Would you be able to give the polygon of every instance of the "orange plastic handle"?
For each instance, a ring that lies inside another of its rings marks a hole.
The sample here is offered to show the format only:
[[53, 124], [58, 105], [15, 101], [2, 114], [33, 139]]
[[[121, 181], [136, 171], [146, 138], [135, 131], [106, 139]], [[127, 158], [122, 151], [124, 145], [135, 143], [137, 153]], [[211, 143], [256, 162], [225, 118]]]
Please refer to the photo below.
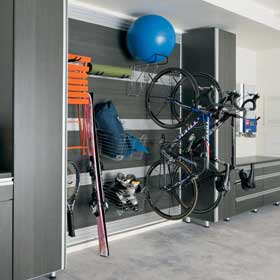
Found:
[[91, 57], [88, 57], [75, 54], [70, 54], [69, 52], [68, 57], [68, 59], [74, 60], [74, 59], [78, 61], [78, 62], [85, 63], [91, 62]]
[[68, 72], [87, 72], [89, 71], [89, 67], [87, 66], [85, 66], [77, 64], [68, 64]]
[[85, 105], [89, 104], [89, 100], [87, 99], [70, 98], [69, 98], [68, 99], [68, 105]]
[[86, 98], [87, 100], [88, 96], [88, 92], [75, 92], [69, 91], [68, 93], [68, 97], [71, 98]]
[[87, 77], [87, 73], [81, 72], [68, 72], [68, 78], [77, 79], [86, 79]]
[[74, 85], [68, 85], [68, 90], [71, 91], [79, 91], [77, 92], [84, 91], [88, 91], [88, 86]]
[[68, 79], [68, 85], [83, 85], [88, 86], [88, 81], [84, 79], [70, 79], [72, 78]]

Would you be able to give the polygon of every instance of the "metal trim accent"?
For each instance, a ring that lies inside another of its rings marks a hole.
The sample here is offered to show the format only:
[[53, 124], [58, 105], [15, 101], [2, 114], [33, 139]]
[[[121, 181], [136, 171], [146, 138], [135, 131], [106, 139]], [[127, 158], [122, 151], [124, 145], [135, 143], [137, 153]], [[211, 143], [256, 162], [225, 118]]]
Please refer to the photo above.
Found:
[[11, 181], [7, 182], [0, 182], [0, 187], [11, 186], [13, 185], [13, 182]]
[[247, 195], [245, 196], [239, 197], [235, 199], [237, 203], [251, 199], [255, 198], [269, 194], [270, 194], [280, 191], [280, 187], [277, 187], [277, 188], [266, 190], [256, 193]]
[[[264, 163], [254, 163], [256, 169], [260, 168], [264, 168], [268, 167], [277, 166], [279, 165], [279, 170], [280, 168], [280, 160], [278, 161], [276, 161]], [[247, 170], [245, 169], [250, 169], [250, 165], [246, 165], [248, 164], [244, 165], [237, 165], [237, 168], [240, 169], [242, 169], [240, 168]]]
[[10, 178], [4, 178], [0, 179], [0, 184], [4, 183], [8, 183], [13, 182], [13, 178], [12, 177]]
[[[219, 29], [217, 28], [215, 28], [215, 34], [214, 32], [215, 39], [214, 37], [215, 43], [215, 51], [214, 55], [215, 59], [215, 78], [218, 82], [219, 80]], [[219, 158], [219, 130], [216, 130], [214, 134], [215, 136], [215, 158]], [[217, 207], [214, 211], [214, 222], [218, 222], [219, 218], [219, 207]], [[218, 194], [217, 190], [214, 190], [214, 200], [216, 200], [218, 196]], [[218, 104], [218, 95], [216, 92], [216, 100], [215, 100]], [[218, 163], [215, 163], [216, 167], [218, 168]]]
[[65, 208], [66, 202], [66, 183], [67, 169], [66, 171], [67, 154], [66, 150], [67, 144], [67, 118], [68, 114], [67, 107], [68, 109], [67, 102], [67, 80], [68, 50], [68, 0], [63, 0], [63, 59], [63, 70], [62, 93], [62, 104], [63, 102], [62, 111], [62, 153], [62, 180], [61, 184], [62, 188], [62, 230], [61, 239], [62, 237], [61, 269], [65, 269], [66, 261], [66, 206]]
[[[74, 19], [86, 22], [100, 25], [116, 29], [127, 30], [131, 24], [136, 18], [131, 16], [123, 15], [119, 14], [118, 16], [116, 15], [107, 13], [100, 11], [94, 9], [94, 6], [86, 5], [72, 1], [68, 4], [68, 17]], [[184, 32], [180, 30], [175, 30], [176, 34], [176, 43], [180, 43], [181, 39], [181, 34]]]

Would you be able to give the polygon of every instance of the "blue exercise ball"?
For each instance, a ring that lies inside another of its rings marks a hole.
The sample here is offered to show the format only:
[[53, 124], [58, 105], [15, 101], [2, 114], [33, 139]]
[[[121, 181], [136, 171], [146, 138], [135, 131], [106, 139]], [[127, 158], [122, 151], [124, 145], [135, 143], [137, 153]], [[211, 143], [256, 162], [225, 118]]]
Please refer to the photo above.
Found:
[[175, 32], [173, 27], [170, 22], [163, 17], [158, 15], [146, 15], [137, 19], [130, 27], [127, 33], [126, 41], [128, 49], [130, 53], [135, 59], [143, 61], [149, 63], [155, 62], [159, 62], [165, 59], [165, 57], [169, 56], [175, 46], [176, 38]]

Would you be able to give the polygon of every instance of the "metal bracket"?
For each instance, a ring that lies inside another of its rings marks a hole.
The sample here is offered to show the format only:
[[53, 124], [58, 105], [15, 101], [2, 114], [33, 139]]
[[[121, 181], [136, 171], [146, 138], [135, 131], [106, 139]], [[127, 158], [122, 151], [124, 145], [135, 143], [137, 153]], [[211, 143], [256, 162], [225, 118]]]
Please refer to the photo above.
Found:
[[210, 226], [210, 222], [208, 221], [201, 220], [196, 218], [186, 217], [182, 220], [187, 223], [191, 223], [202, 226], [206, 228], [209, 228]]

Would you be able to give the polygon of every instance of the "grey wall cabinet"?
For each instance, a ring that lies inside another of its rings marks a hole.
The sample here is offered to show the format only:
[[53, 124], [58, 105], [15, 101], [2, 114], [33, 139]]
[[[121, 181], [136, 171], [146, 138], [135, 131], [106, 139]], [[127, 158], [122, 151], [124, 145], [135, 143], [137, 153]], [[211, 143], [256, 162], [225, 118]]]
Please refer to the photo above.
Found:
[[12, 255], [12, 251], [13, 243], [12, 245], [13, 223], [13, 200], [12, 202], [13, 194], [13, 188], [12, 179], [1, 178], [0, 175], [0, 253], [1, 251], [0, 259], [0, 278], [4, 280], [12, 280], [13, 273], [12, 268], [13, 267], [12, 260], [13, 262]]
[[[10, 113], [14, 115], [13, 123], [9, 120], [13, 117], [9, 115], [7, 127], [9, 142], [8, 150], [14, 146], [14, 153], [6, 156], [12, 160], [12, 171], [14, 178], [13, 238], [13, 280], [23, 280], [33, 278], [64, 268], [64, 203], [65, 153], [65, 100], [66, 41], [66, 0], [1, 0], [0, 5], [1, 22], [0, 27], [6, 30], [0, 33], [5, 39], [5, 45], [6, 55], [1, 51], [1, 72], [4, 68], [8, 72], [4, 89], [1, 81], [1, 113], [2, 111], [2, 97], [5, 93], [7, 105]], [[12, 217], [5, 215], [0, 223], [5, 223], [7, 227], [4, 234], [9, 236]], [[5, 202], [1, 207], [7, 213], [11, 207], [11, 202]], [[4, 271], [11, 270], [7, 265]], [[1, 269], [1, 280], [3, 276], [3, 270]], [[12, 132], [14, 140], [10, 139]], [[12, 254], [12, 247], [8, 248]], [[1, 49], [3, 48], [1, 39]]]
[[14, 0], [15, 55], [14, 60], [14, 140], [15, 144], [14, 171], [14, 280], [21, 280], [31, 278], [61, 269], [63, 265], [64, 227], [63, 223], [64, 209], [63, 205], [64, 191], [64, 175], [65, 123], [65, 73], [66, 67], [65, 31], [66, 19], [65, 14], [66, 2], [62, 0]]
[[[236, 35], [216, 28], [202, 28], [200, 29], [190, 30], [182, 36], [182, 63], [183, 67], [191, 72], [204, 72], [209, 74], [216, 78], [220, 84], [223, 90], [235, 90], [236, 86]], [[235, 133], [232, 133], [230, 119], [223, 127], [219, 129], [218, 133], [211, 138], [211, 151], [212, 155], [223, 160], [231, 161], [232, 153], [232, 146], [235, 145]], [[231, 204], [224, 201], [217, 210], [206, 215], [198, 215], [198, 218], [212, 221], [216, 221], [223, 218], [224, 213]], [[215, 194], [214, 187], [209, 187], [208, 185], [200, 189], [200, 198], [203, 198], [197, 202], [202, 204], [204, 200], [214, 199]], [[232, 134], [234, 138], [232, 141]]]
[[[230, 217], [245, 211], [250, 211], [261, 207], [270, 204], [275, 203], [280, 201], [280, 158], [256, 156], [257, 157], [248, 157], [237, 159], [237, 169], [234, 174], [235, 184], [230, 196], [227, 201], [232, 205], [230, 211], [225, 212], [226, 217]], [[255, 172], [256, 188], [247, 190], [244, 190], [241, 186], [240, 179], [238, 174], [240, 169], [243, 169], [248, 172], [250, 171], [250, 163], [254, 163]]]
[[12, 201], [0, 201], [0, 250], [1, 254], [0, 259], [0, 268], [1, 276], [0, 274], [1, 279], [6, 280], [12, 280], [12, 212]]

